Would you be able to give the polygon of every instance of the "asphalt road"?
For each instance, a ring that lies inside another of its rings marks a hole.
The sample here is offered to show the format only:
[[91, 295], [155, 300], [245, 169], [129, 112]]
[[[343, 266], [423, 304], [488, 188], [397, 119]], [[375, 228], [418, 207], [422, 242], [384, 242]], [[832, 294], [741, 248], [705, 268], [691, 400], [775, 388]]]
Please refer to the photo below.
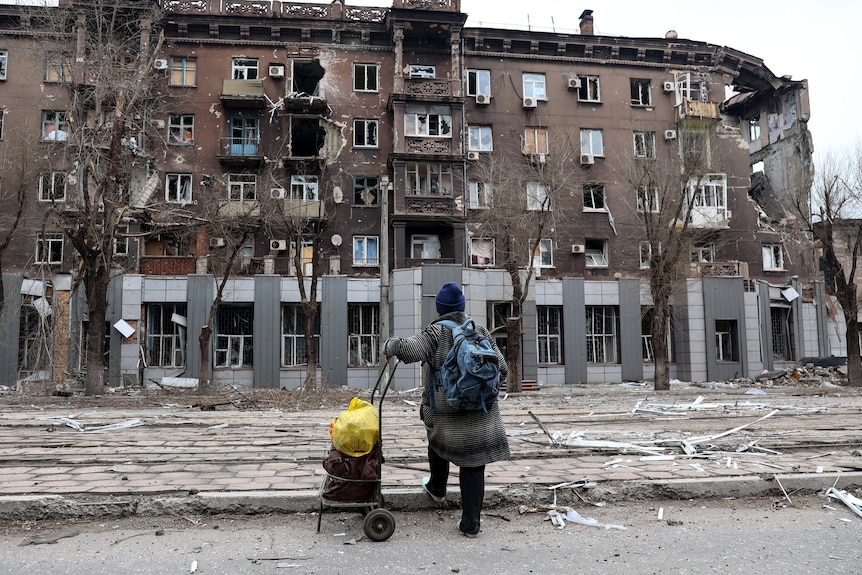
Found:
[[[580, 515], [625, 530], [568, 523], [561, 529], [548, 520], [546, 510], [490, 509], [483, 519], [483, 530], [478, 539], [467, 539], [456, 532], [457, 510], [437, 510], [395, 514], [397, 529], [388, 541], [372, 542], [364, 537], [360, 513], [324, 514], [321, 533], [316, 533], [317, 517], [313, 514], [297, 515], [139, 518], [98, 522], [0, 522], [0, 573], [50, 573], [58, 575], [175, 574], [379, 574], [540, 574], [669, 575], [720, 573], [817, 575], [862, 573], [862, 520], [840, 502], [817, 495], [788, 500], [763, 498], [739, 500], [625, 502], [597, 508], [580, 502], [557, 502], [561, 505], [572, 505]], [[41, 536], [57, 542], [21, 545]]]

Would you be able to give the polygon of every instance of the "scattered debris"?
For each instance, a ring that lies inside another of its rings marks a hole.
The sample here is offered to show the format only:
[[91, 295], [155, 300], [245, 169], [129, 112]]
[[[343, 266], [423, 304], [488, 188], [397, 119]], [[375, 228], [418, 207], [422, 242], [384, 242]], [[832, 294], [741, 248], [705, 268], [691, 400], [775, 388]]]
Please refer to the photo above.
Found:
[[854, 513], [860, 517], [862, 517], [862, 499], [856, 497], [843, 490], [837, 490], [833, 485], [826, 493], [827, 496], [838, 499], [851, 509]]
[[555, 509], [548, 510], [548, 515], [551, 519], [552, 523], [559, 528], [565, 528], [566, 521], [587, 526], [618, 530], [626, 530], [627, 528], [621, 525], [607, 524], [603, 524], [593, 518], [585, 518], [576, 511], [570, 507], [562, 507]]
[[[144, 422], [139, 419], [133, 419], [106, 425], [99, 425], [90, 427], [85, 424], [70, 418], [62, 417], [46, 417], [37, 419], [41, 421], [51, 421], [84, 433], [100, 433], [104, 432], [130, 428], [144, 425]], [[46, 429], [51, 432], [56, 431], [52, 426]]]
[[79, 532], [75, 530], [60, 530], [45, 535], [26, 537], [18, 546], [22, 546], [44, 544], [56, 544], [60, 539], [72, 537], [79, 535]]

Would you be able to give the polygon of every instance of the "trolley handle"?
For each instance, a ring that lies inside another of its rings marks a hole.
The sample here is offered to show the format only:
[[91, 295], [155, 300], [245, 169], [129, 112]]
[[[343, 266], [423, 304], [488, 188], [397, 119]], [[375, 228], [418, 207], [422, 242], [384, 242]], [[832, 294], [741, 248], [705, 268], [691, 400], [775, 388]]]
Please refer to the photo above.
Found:
[[[373, 405], [375, 396], [380, 389], [380, 396], [378, 404], [378, 410], [382, 407], [382, 403], [390, 386], [396, 369], [399, 362], [397, 360], [393, 355], [389, 357], [386, 357], [386, 361], [382, 366], [374, 387], [371, 393], [370, 403]], [[385, 383], [381, 386], [387, 367], [392, 363], [390, 374]]]

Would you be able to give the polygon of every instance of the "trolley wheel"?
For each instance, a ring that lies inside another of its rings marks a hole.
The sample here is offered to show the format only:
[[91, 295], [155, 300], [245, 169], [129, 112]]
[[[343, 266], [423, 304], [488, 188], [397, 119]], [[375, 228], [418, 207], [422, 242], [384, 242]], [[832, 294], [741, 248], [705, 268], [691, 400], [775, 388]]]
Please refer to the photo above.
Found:
[[384, 541], [391, 537], [395, 530], [395, 519], [391, 512], [382, 508], [377, 508], [370, 511], [365, 517], [363, 523], [363, 529], [366, 536], [373, 541]]

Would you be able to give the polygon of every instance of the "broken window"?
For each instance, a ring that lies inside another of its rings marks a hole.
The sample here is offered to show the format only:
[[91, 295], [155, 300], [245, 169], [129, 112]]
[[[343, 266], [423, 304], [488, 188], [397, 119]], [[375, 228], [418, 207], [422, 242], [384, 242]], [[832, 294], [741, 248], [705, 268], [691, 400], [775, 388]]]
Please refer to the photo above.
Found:
[[51, 366], [52, 350], [53, 317], [51, 305], [44, 296], [26, 296], [20, 309], [19, 339], [18, 350], [18, 369], [22, 372], [28, 374], [47, 369]]
[[618, 309], [614, 306], [586, 306], [586, 329], [587, 363], [618, 363], [618, 340], [619, 326]]
[[655, 132], [641, 131], [635, 131], [633, 135], [634, 153], [634, 157], [638, 159], [655, 159]]
[[690, 180], [688, 188], [688, 192], [692, 207], [690, 218], [693, 225], [701, 225], [718, 223], [728, 218], [726, 174], [707, 174], [699, 180]]
[[581, 129], [580, 131], [581, 155], [599, 156], [604, 156], [603, 147], [603, 132], [599, 129]]
[[319, 191], [318, 176], [314, 175], [292, 175], [290, 181], [289, 195], [288, 199], [298, 201], [307, 201], [314, 202], [319, 201]]
[[477, 95], [491, 96], [491, 75], [490, 70], [467, 70], [466, 74], [467, 78], [466, 95], [469, 96], [479, 96]]
[[354, 178], [354, 187], [353, 202], [355, 205], [374, 206], [379, 205], [379, 180], [377, 176], [359, 176]]
[[348, 308], [349, 340], [349, 367], [369, 367], [377, 365], [379, 360], [379, 306], [375, 304], [349, 304]]
[[538, 356], [536, 361], [540, 364], [562, 364], [562, 306], [537, 306], [537, 348]]
[[597, 102], [601, 101], [600, 86], [599, 77], [592, 75], [579, 75], [580, 85], [578, 92], [578, 97], [579, 101]]
[[230, 117], [230, 131], [229, 154], [232, 156], [257, 156], [259, 148], [259, 118], [254, 116], [249, 116], [238, 114]]
[[532, 255], [532, 264], [534, 268], [548, 268], [553, 267], [553, 240], [545, 238], [539, 241]]
[[523, 73], [522, 78], [523, 98], [533, 98], [541, 100], [547, 100], [545, 75], [538, 73]]
[[8, 50], [0, 50], [0, 80], [7, 80], [8, 56]]
[[178, 303], [155, 303], [147, 305], [146, 341], [147, 345], [147, 366], [169, 368], [182, 367], [185, 363], [186, 314], [186, 304]]
[[72, 80], [72, 67], [73, 57], [65, 54], [53, 52], [46, 53], [46, 62], [44, 78], [45, 82], [55, 83], [68, 82]]
[[640, 241], [639, 244], [639, 267], [642, 269], [649, 269], [651, 265], [652, 247], [650, 241]]
[[548, 128], [544, 127], [526, 127], [524, 131], [524, 141], [522, 150], [525, 155], [544, 154], [548, 154]]
[[648, 79], [630, 79], [631, 99], [631, 106], [651, 106], [651, 81]]
[[489, 152], [493, 151], [493, 138], [491, 126], [469, 126], [469, 131], [468, 148], [470, 151], [485, 152]]
[[297, 252], [299, 248], [299, 258], [303, 277], [312, 277], [314, 272], [313, 263], [314, 248], [313, 237], [309, 235], [303, 235], [301, 239], [301, 245], [297, 249], [297, 241], [291, 239], [289, 255], [289, 265], [288, 276], [297, 276], [295, 264]]
[[320, 64], [318, 60], [293, 60], [292, 65], [293, 74], [292, 79], [293, 92], [296, 94], [303, 94], [309, 96], [320, 96], [320, 88], [319, 84], [325, 73], [324, 69]]
[[508, 319], [512, 316], [512, 302], [489, 302], [487, 308], [487, 316], [489, 320], [487, 327], [501, 352], [506, 356], [507, 340], [506, 324]]
[[374, 148], [378, 147], [378, 121], [367, 119], [354, 119], [354, 147], [370, 147]]
[[583, 185], [583, 195], [584, 209], [585, 211], [596, 210], [606, 211], [605, 198], [605, 188], [604, 184], [598, 183], [588, 183]]
[[762, 246], [763, 266], [764, 271], [777, 271], [784, 270], [783, 248], [781, 244], [765, 244]]
[[495, 244], [493, 238], [470, 238], [470, 249], [471, 265], [479, 267], [490, 267], [495, 265]]
[[787, 307], [770, 307], [772, 335], [772, 353], [773, 359], [781, 361], [795, 361], [795, 356], [793, 316], [791, 309]]
[[175, 86], [194, 87], [196, 84], [196, 58], [175, 57], [170, 60], [170, 85]]
[[68, 136], [68, 120], [67, 113], [63, 111], [53, 111], [47, 110], [42, 112], [41, 127], [42, 127], [41, 138], [44, 141], [65, 141]]
[[295, 158], [300, 157], [317, 157], [321, 155], [321, 150], [325, 142], [325, 129], [321, 124], [319, 117], [299, 117], [295, 116], [291, 118], [291, 142], [290, 155]]
[[691, 247], [691, 261], [697, 263], [711, 263], [715, 261], [715, 245], [710, 242], [694, 242]]
[[169, 123], [168, 127], [169, 143], [177, 145], [190, 145], [194, 144], [194, 115], [177, 115], [171, 114], [169, 117]]
[[379, 240], [378, 236], [363, 236], [353, 236], [353, 266], [379, 266]]
[[637, 189], [637, 197], [636, 199], [638, 212], [647, 213], [658, 213], [660, 210], [659, 194], [657, 188], [650, 189], [644, 186], [642, 186]]
[[253, 363], [253, 305], [226, 305], [222, 304], [217, 310], [216, 325], [216, 342], [215, 367], [232, 368], [251, 367]]
[[62, 233], [47, 233], [40, 235], [37, 239], [35, 257], [35, 263], [40, 264], [61, 264], [63, 259], [63, 244], [64, 242]]
[[471, 209], [475, 209], [491, 207], [493, 204], [493, 190], [492, 186], [489, 182], [469, 181], [468, 183], [469, 193], [469, 206]]
[[66, 196], [66, 172], [53, 171], [40, 174], [39, 181], [38, 200], [47, 202], [64, 201]]
[[[304, 331], [305, 318], [300, 304], [283, 304], [282, 309], [282, 358], [281, 365], [285, 367], [299, 366], [307, 364], [307, 352]], [[315, 343], [319, 341], [320, 327], [320, 316], [315, 314], [313, 331]]]
[[257, 174], [235, 173], [228, 175], [228, 201], [256, 201], [256, 196]]
[[435, 235], [413, 235], [411, 238], [412, 259], [421, 259], [425, 260], [432, 259], [440, 259], [439, 242], [439, 237]]
[[427, 65], [409, 65], [409, 78], [425, 78], [432, 79], [436, 77], [436, 71], [435, 66]]
[[178, 203], [185, 205], [192, 201], [192, 174], [168, 173], [166, 176], [166, 190], [165, 201], [169, 203]]
[[604, 239], [585, 239], [585, 263], [586, 267], [608, 267], [608, 242]]
[[738, 361], [739, 356], [738, 345], [737, 320], [715, 320], [715, 331], [716, 361], [726, 361], [733, 362]]
[[452, 127], [451, 110], [448, 106], [442, 105], [420, 104], [408, 104], [405, 113], [405, 133], [409, 136], [429, 136], [450, 138]]
[[0, 139], [1, 141], [4, 137], [5, 130], [4, 129], [5, 124], [6, 110], [1, 108], [0, 109]]
[[124, 256], [129, 254], [129, 231], [128, 224], [118, 224], [115, 230], [115, 236], [113, 242], [113, 255], [118, 256]]
[[526, 182], [526, 200], [527, 210], [534, 211], [546, 211], [550, 209], [550, 200], [547, 188], [544, 184], [537, 182]]
[[259, 65], [257, 59], [247, 58], [235, 58], [232, 60], [231, 71], [231, 78], [237, 80], [253, 80], [258, 78], [258, 73]]
[[354, 85], [354, 90], [364, 92], [378, 92], [378, 72], [379, 66], [375, 64], [366, 64], [354, 63], [353, 67]]
[[689, 72], [675, 75], [675, 83], [677, 92], [681, 99], [695, 101], [708, 101], [708, 91], [705, 80], [698, 74], [694, 74]]
[[760, 141], [760, 136], [761, 132], [760, 127], [760, 117], [750, 119], [748, 122], [749, 128], [749, 141], [753, 143]]
[[422, 162], [407, 162], [407, 168], [406, 193], [412, 195], [451, 195], [453, 187], [451, 165], [445, 164]]

